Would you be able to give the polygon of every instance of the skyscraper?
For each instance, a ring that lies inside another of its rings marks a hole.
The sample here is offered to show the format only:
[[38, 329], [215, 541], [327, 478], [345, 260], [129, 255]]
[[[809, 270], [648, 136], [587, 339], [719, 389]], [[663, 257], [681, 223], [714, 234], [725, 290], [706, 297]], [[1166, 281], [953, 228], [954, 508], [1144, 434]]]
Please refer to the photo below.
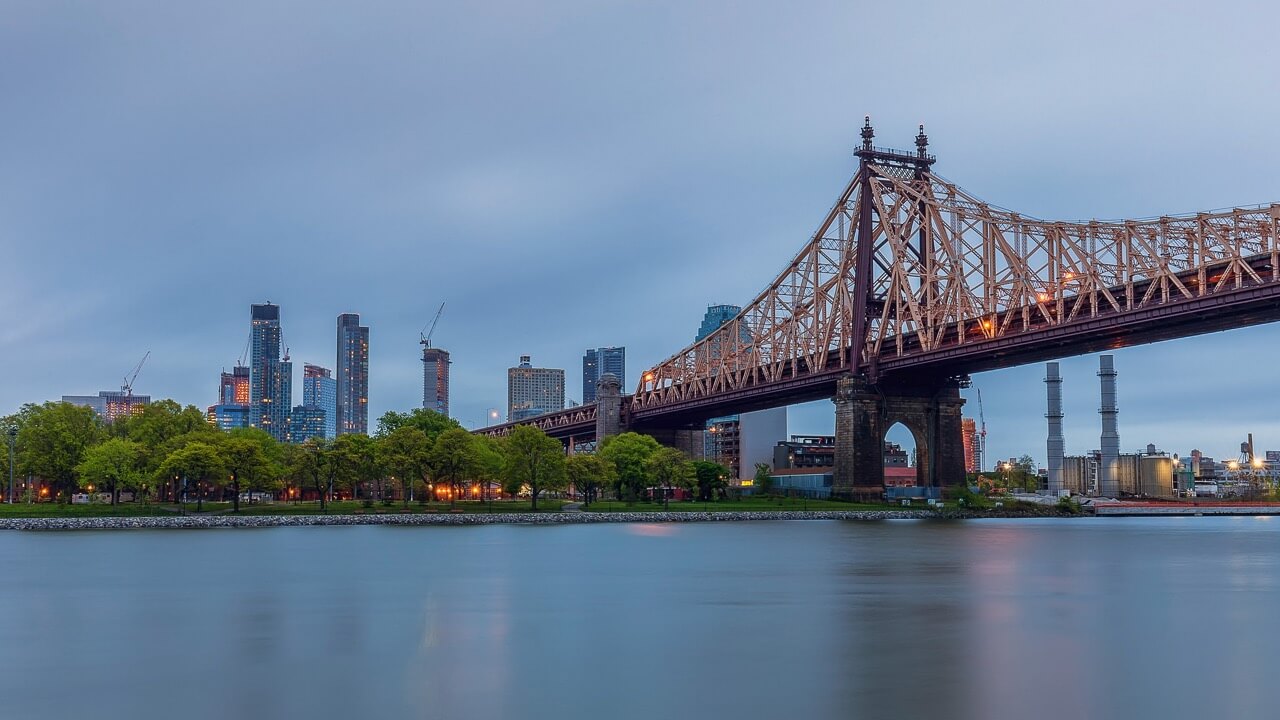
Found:
[[[319, 425], [319, 432], [299, 438], [296, 432], [294, 438], [297, 442], [317, 435], [321, 437], [330, 439], [336, 436], [337, 421], [336, 416], [336, 403], [337, 395], [336, 382], [329, 369], [308, 363], [304, 365], [303, 403], [301, 407], [308, 410], [306, 422], [312, 422], [316, 411], [322, 412], [322, 419]], [[295, 408], [295, 424], [299, 421], [298, 414]], [[313, 432], [309, 425], [306, 432]]]
[[266, 303], [251, 305], [250, 419], [253, 425], [261, 428], [280, 441], [286, 441], [290, 430], [288, 421], [291, 404], [292, 380], [292, 366], [287, 355], [280, 359], [281, 337], [279, 306]]
[[607, 347], [586, 350], [583, 359], [583, 404], [594, 403], [596, 399], [596, 385], [600, 377], [607, 373], [613, 373], [625, 387], [625, 347]]
[[508, 368], [508, 421], [517, 421], [564, 409], [565, 400], [564, 391], [564, 369], [532, 368], [530, 355], [522, 355], [518, 367]]
[[422, 358], [423, 366], [423, 407], [437, 412], [445, 416], [449, 416], [449, 388], [450, 354], [445, 350], [424, 345]]
[[236, 365], [231, 373], [222, 372], [220, 377], [219, 398], [220, 404], [249, 406], [251, 402], [250, 379], [250, 367]]
[[345, 313], [337, 317], [337, 434], [357, 433], [368, 434], [368, 387], [369, 327], [361, 326], [359, 314]]

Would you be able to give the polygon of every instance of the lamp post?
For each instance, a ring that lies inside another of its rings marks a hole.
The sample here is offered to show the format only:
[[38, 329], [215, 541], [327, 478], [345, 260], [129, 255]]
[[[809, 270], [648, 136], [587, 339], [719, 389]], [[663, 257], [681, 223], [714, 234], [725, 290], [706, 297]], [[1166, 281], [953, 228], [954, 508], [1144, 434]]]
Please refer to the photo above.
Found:
[[14, 449], [18, 430], [16, 426], [12, 425], [6, 431], [9, 449], [9, 485], [8, 500], [9, 504], [14, 504]]

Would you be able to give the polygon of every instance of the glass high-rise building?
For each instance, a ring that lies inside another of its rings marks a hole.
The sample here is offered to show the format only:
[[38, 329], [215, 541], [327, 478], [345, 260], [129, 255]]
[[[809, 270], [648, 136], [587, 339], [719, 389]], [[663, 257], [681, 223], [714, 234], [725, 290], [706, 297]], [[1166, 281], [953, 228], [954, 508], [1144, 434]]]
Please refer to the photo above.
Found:
[[369, 328], [360, 324], [360, 316], [355, 313], [344, 313], [337, 317], [337, 379], [336, 428], [337, 434], [368, 434], [368, 388]]
[[586, 350], [583, 357], [583, 404], [596, 402], [596, 384], [604, 374], [610, 373], [616, 376], [625, 388], [625, 347], [607, 347]]
[[439, 413], [445, 416], [449, 416], [449, 392], [450, 356], [448, 351], [424, 345], [422, 358], [423, 366], [423, 407]]
[[[299, 407], [308, 410], [306, 422], [313, 422], [314, 411], [319, 411], [322, 415], [318, 430], [299, 438], [295, 432], [294, 440], [299, 441], [316, 436], [330, 439], [336, 436], [337, 420], [336, 416], [337, 392], [336, 380], [332, 377], [330, 369], [308, 363], [304, 364], [303, 387], [303, 403]], [[295, 408], [294, 420], [296, 425], [299, 420], [297, 408]]]
[[520, 356], [520, 365], [508, 369], [508, 421], [517, 421], [564, 409], [565, 400], [564, 389], [564, 369], [532, 368], [530, 355]]
[[266, 303], [251, 305], [251, 321], [249, 393], [251, 424], [264, 430], [280, 441], [287, 441], [290, 432], [289, 421], [292, 387], [292, 365], [287, 356], [282, 360], [280, 356], [281, 343], [280, 306]]

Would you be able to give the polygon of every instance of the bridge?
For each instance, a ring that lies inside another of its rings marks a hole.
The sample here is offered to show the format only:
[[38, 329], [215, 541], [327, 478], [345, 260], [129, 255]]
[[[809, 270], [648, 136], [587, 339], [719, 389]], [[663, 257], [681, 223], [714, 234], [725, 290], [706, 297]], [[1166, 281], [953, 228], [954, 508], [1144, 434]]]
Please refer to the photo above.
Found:
[[[1280, 320], [1280, 204], [1137, 220], [1069, 222], [1039, 220], [989, 204], [933, 172], [935, 161], [921, 125], [913, 152], [876, 147], [869, 117], [863, 126], [858, 169], [808, 242], [769, 286], [720, 329], [644, 372], [632, 396], [602, 383], [597, 403], [525, 420], [566, 441], [590, 440], [630, 429], [651, 433], [664, 442], [701, 454], [700, 432], [709, 418], [825, 398], [835, 401], [837, 441], [834, 493], [848, 495], [877, 491], [883, 484], [882, 443], [886, 430], [899, 421], [917, 438], [920, 484], [939, 486], [964, 479], [960, 391], [971, 373]], [[478, 431], [504, 435], [514, 422]]]

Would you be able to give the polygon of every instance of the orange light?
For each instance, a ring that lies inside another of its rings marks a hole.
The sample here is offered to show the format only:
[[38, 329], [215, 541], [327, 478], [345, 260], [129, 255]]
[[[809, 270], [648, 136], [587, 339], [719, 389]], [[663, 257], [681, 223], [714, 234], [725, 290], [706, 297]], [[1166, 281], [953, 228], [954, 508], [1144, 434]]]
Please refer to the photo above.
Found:
[[991, 327], [991, 322], [987, 320], [983, 320], [982, 325], [984, 329], [990, 329]]
[[1067, 280], [1072, 280], [1074, 277], [1073, 273], [1069, 272], [1067, 272], [1063, 277]]
[[644, 376], [645, 381], [652, 381], [654, 378], [654, 374], [651, 372], [646, 372]]
[[1049, 301], [1050, 297], [1047, 293], [1041, 293], [1037, 296], [1040, 302], [1045, 302]]

